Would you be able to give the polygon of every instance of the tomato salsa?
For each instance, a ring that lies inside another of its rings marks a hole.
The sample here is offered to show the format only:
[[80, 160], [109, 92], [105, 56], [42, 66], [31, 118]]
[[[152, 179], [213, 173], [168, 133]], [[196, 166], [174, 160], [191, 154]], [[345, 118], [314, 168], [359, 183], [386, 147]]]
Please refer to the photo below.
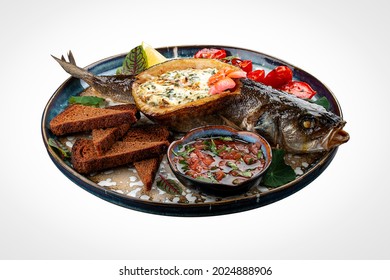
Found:
[[250, 143], [235, 139], [231, 137], [213, 137], [211, 138], [202, 138], [178, 147], [178, 150], [173, 152], [174, 154], [173, 162], [181, 173], [200, 181], [230, 185], [236, 185], [251, 178], [263, 170], [266, 162], [262, 151], [260, 143]]

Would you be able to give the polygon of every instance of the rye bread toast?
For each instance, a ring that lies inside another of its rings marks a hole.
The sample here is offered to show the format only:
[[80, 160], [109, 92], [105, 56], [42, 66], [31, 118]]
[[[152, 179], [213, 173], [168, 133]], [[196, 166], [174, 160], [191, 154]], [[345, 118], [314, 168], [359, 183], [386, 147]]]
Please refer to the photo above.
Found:
[[62, 112], [52, 119], [50, 123], [50, 128], [53, 133], [58, 136], [74, 133], [92, 131], [90, 130], [104, 128], [115, 127], [125, 123], [132, 124], [136, 122], [138, 111], [134, 104], [119, 105], [103, 108], [98, 108], [76, 104], [69, 106]]
[[108, 151], [116, 141], [120, 140], [126, 133], [129, 129], [131, 125], [127, 123], [126, 123], [116, 127], [112, 128], [100, 129], [96, 129], [92, 130], [92, 140], [98, 154], [101, 155]]
[[140, 178], [144, 185], [144, 190], [149, 191], [151, 190], [153, 183], [161, 162], [163, 156], [161, 154], [161, 156], [136, 162], [135, 161], [134, 166]]
[[169, 145], [169, 142], [165, 141], [153, 142], [129, 142], [117, 141], [111, 148], [111, 149], [102, 155], [98, 155], [92, 140], [84, 139], [81, 138], [76, 140], [72, 148], [72, 156], [71, 160], [74, 168], [78, 173], [86, 174], [123, 165], [159, 156], [164, 153]]
[[146, 125], [135, 126], [133, 127], [123, 136], [122, 141], [131, 142], [141, 142], [160, 141], [164, 141], [168, 139], [170, 134], [169, 133], [168, 129], [164, 126], [159, 125], [155, 124], [144, 124]]
[[[169, 133], [168, 129], [164, 126], [152, 124], [148, 124], [146, 125], [142, 125], [135, 127], [131, 127], [124, 137], [123, 136], [122, 141], [137, 142], [165, 141], [167, 141], [169, 137]], [[134, 166], [140, 178], [144, 185], [144, 190], [150, 191], [161, 162], [163, 156], [158, 156], [145, 160], [139, 161], [134, 163]]]

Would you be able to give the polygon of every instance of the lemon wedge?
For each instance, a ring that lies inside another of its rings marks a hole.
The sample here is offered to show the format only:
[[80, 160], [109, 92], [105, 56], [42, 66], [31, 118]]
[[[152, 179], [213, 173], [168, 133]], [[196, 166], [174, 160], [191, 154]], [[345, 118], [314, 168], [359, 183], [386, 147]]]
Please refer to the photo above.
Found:
[[147, 60], [147, 66], [148, 68], [152, 66], [163, 62], [167, 60], [167, 59], [156, 50], [152, 47], [144, 42], [142, 42], [142, 45], [141, 45], [145, 53]]

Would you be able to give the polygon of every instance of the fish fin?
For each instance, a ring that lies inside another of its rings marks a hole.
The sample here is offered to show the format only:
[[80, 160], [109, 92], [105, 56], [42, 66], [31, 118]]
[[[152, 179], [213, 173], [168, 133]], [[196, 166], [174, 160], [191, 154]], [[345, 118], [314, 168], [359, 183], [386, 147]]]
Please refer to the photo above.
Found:
[[235, 129], [240, 130], [242, 129], [237, 125], [225, 117], [221, 115], [219, 115], [221, 118], [225, 123], [227, 125]]
[[84, 69], [79, 67], [75, 64], [75, 60], [71, 51], [69, 51], [68, 56], [69, 62], [67, 62], [63, 55], [60, 60], [59, 58], [58, 58], [52, 55], [51, 55], [60, 65], [65, 71], [71, 75], [76, 78], [82, 79], [88, 83], [89, 84], [93, 81], [94, 75]]
[[70, 49], [68, 53], [68, 57], [69, 63], [70, 63], [74, 65], [76, 65], [76, 62], [72, 53]]

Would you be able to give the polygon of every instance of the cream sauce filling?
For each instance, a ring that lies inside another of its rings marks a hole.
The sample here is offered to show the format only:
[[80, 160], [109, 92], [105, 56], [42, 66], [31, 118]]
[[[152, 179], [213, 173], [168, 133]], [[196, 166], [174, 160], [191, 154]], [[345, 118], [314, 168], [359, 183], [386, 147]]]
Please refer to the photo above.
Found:
[[209, 78], [217, 72], [217, 68], [207, 68], [205, 69], [190, 69], [169, 71], [161, 75], [141, 84], [137, 90], [137, 94], [141, 99], [145, 103], [152, 106], [160, 106], [165, 107], [185, 104], [191, 102], [207, 97], [209, 94], [210, 87], [208, 85]]

